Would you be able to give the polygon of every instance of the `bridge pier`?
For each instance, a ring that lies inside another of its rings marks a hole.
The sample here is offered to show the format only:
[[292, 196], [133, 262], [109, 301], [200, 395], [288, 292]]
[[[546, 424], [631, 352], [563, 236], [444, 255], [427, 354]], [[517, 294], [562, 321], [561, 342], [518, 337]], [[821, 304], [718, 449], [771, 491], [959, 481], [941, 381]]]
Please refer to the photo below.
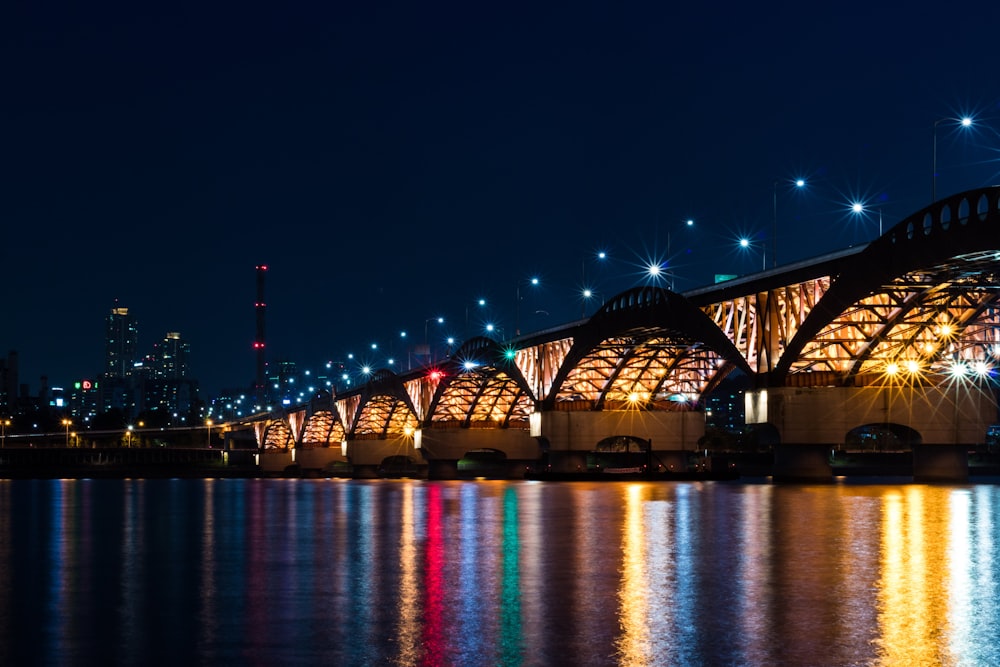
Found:
[[433, 480], [453, 480], [458, 478], [458, 459], [430, 459], [428, 462], [428, 479]]
[[921, 482], [963, 482], [968, 480], [968, 447], [960, 445], [931, 445], [923, 444], [914, 448], [913, 453], [913, 473], [914, 481]]
[[541, 456], [541, 448], [536, 438], [532, 437], [527, 429], [513, 428], [461, 428], [451, 426], [439, 428], [425, 428], [420, 431], [421, 454], [428, 464], [428, 479], [455, 479], [459, 477], [458, 461], [465, 457], [467, 453], [479, 450], [495, 450], [502, 453], [508, 462], [504, 465], [507, 470], [520, 468], [519, 478], [524, 476], [523, 469], [525, 461], [538, 461]]
[[654, 464], [663, 462], [664, 468], [674, 464], [678, 471], [687, 468], [687, 456], [697, 450], [698, 441], [705, 433], [704, 412], [689, 410], [636, 410], [585, 411], [550, 411], [541, 413], [541, 434], [549, 443], [549, 467], [554, 472], [576, 472], [587, 468], [587, 454], [594, 451], [599, 443], [606, 438], [617, 436], [629, 436], [649, 443]]
[[833, 481], [832, 469], [830, 463], [830, 452], [832, 448], [829, 444], [782, 444], [775, 445], [774, 452], [774, 462], [772, 472], [772, 479], [776, 482], [805, 483], [829, 483]]
[[587, 470], [587, 452], [581, 451], [550, 451], [548, 457], [548, 465], [551, 471], [556, 472], [581, 472]]
[[413, 437], [400, 435], [386, 438], [367, 438], [347, 440], [346, 457], [351, 463], [353, 470], [352, 476], [357, 479], [371, 479], [378, 477], [378, 469], [389, 456], [407, 456], [416, 467], [422, 464], [421, 456], [415, 446]]
[[372, 464], [362, 464], [360, 465], [356, 464], [352, 466], [352, 479], [377, 479], [378, 477], [377, 471], [379, 466]]
[[848, 432], [860, 426], [893, 424], [905, 426], [919, 434], [918, 442], [909, 443], [913, 453], [913, 474], [916, 479], [940, 481], [964, 481], [968, 475], [967, 452], [969, 448], [984, 444], [988, 427], [997, 419], [997, 403], [992, 393], [974, 385], [957, 382], [947, 386], [782, 387], [751, 391], [746, 393], [746, 424], [770, 423], [777, 429], [781, 443], [775, 447], [775, 479], [820, 479], [830, 471], [828, 457], [830, 450], [846, 443]]

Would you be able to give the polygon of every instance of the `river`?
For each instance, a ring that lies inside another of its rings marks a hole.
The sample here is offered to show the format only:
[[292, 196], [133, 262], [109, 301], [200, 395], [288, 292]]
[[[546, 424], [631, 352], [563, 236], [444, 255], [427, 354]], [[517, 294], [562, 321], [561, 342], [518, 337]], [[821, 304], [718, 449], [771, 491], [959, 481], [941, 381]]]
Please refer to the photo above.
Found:
[[1000, 665], [1000, 486], [893, 484], [772, 485], [764, 482], [684, 483], [466, 481], [232, 480], [0, 480], [0, 664], [7, 665], [809, 665]]

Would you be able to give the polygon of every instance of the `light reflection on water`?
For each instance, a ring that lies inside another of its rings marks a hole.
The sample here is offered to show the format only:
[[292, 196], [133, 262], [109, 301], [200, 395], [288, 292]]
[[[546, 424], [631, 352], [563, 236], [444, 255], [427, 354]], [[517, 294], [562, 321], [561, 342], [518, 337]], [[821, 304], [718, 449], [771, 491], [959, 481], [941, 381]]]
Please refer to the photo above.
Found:
[[1000, 486], [703, 484], [250, 480], [0, 481], [0, 664], [106, 664], [695, 665], [999, 665], [1000, 541], [996, 533]]

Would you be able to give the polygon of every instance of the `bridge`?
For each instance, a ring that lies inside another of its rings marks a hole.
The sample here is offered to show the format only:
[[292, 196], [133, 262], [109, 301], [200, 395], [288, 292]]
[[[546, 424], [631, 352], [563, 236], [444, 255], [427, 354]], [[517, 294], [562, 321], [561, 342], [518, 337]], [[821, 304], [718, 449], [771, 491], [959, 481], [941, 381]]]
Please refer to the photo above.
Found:
[[314, 469], [349, 463], [355, 476], [372, 476], [389, 461], [425, 462], [431, 478], [452, 478], [469, 452], [505, 461], [510, 475], [539, 464], [561, 472], [583, 469], [595, 453], [644, 452], [667, 469], [688, 467], [705, 431], [704, 400], [728, 375], [746, 376], [746, 422], [770, 433], [775, 440], [775, 475], [790, 479], [830, 478], [829, 453], [857, 428], [899, 434], [912, 446], [914, 475], [924, 479], [962, 479], [967, 473], [968, 448], [983, 444], [990, 425], [997, 421], [996, 368], [1000, 361], [1000, 323], [998, 317], [1000, 238], [1000, 187], [958, 193], [908, 216], [870, 244], [680, 294], [654, 286], [637, 287], [613, 297], [593, 317], [503, 341], [478, 336], [466, 341], [445, 361], [407, 372], [377, 371], [365, 384], [284, 412], [230, 425], [232, 438], [251, 430], [265, 470], [292, 464]]

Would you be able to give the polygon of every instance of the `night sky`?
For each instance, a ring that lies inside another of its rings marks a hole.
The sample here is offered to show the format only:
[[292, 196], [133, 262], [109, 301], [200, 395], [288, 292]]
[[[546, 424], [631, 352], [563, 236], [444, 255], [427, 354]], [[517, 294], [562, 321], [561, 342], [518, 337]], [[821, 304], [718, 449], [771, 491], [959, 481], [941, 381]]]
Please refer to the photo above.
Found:
[[[175, 330], [192, 344], [192, 372], [208, 393], [253, 383], [255, 264], [268, 264], [268, 358], [313, 366], [354, 353], [380, 367], [386, 350], [405, 360], [404, 329], [411, 340], [478, 334], [487, 318], [509, 337], [520, 288], [519, 329], [536, 330], [580, 317], [583, 280], [604, 299], [643, 281], [643, 264], [668, 261], [678, 292], [710, 283], [716, 273], [750, 273], [771, 262], [773, 195], [777, 191], [779, 265], [863, 242], [877, 234], [879, 208], [886, 227], [931, 202], [933, 126], [938, 120], [937, 197], [1000, 182], [1000, 59], [996, 41], [1000, 4], [882, 3], [343, 3], [51, 3], [17, 0], [0, 11], [1, 131], [0, 352], [19, 351], [21, 383], [62, 385], [103, 371], [104, 318], [116, 300], [139, 320], [141, 352]], [[862, 198], [872, 211], [865, 220], [846, 211], [850, 199]], [[972, 114], [977, 124], [962, 130], [954, 119]], [[755, 241], [748, 251], [736, 247], [743, 233]], [[809, 182], [801, 191], [789, 184], [798, 176]]]

